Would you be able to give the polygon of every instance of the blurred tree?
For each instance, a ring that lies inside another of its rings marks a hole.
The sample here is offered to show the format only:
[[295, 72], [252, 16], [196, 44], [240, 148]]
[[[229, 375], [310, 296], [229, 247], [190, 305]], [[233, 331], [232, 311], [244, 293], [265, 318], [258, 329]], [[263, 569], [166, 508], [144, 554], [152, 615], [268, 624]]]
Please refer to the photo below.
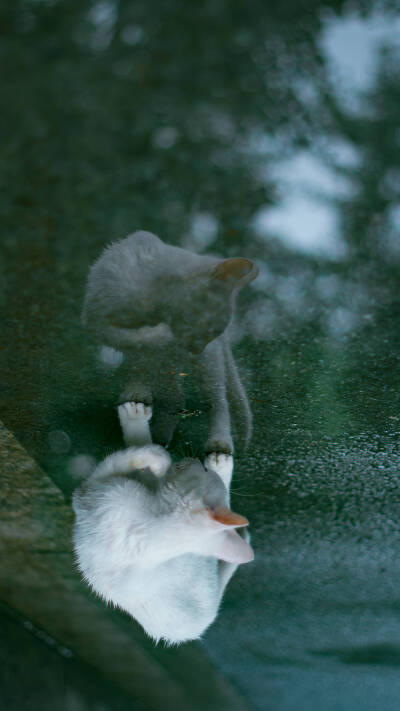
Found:
[[[260, 260], [266, 268], [255, 290], [247, 295], [248, 325], [260, 343], [257, 352], [274, 338], [276, 347], [300, 355], [312, 340], [316, 346], [307, 352], [311, 363], [332, 338], [350, 337], [374, 305], [392, 302], [396, 278], [396, 239], [392, 224], [398, 153], [396, 118], [398, 90], [390, 52], [383, 56], [381, 72], [365, 115], [347, 115], [338, 103], [320, 47], [320, 32], [325, 19], [349, 12], [391, 11], [393, 3], [358, 0], [349, 7], [343, 0], [230, 3], [226, 0], [157, 2], [104, 0], [19, 1], [1, 5], [0, 16], [0, 70], [3, 104], [0, 120], [3, 149], [0, 154], [1, 207], [4, 283], [2, 300], [7, 318], [2, 338], [5, 379], [20, 382], [21, 405], [17, 414], [13, 406], [15, 387], [5, 391], [2, 411], [11, 424], [30, 440], [44, 389], [52, 384], [59, 397], [71, 398], [73, 380], [81, 367], [79, 315], [86, 269], [104, 244], [142, 226], [157, 233], [168, 241], [228, 255], [242, 252]], [[361, 166], [346, 174], [360, 187], [348, 201], [333, 200], [341, 220], [342, 238], [348, 248], [345, 259], [333, 261], [300, 254], [275, 240], [255, 237], [251, 220], [260, 207], [277, 203], [281, 198], [272, 167], [303, 147], [319, 151], [339, 136], [351, 141], [362, 155]], [[300, 360], [295, 380], [305, 378]], [[278, 368], [274, 377], [278, 381], [283, 371]], [[292, 362], [282, 355], [280, 363]]]

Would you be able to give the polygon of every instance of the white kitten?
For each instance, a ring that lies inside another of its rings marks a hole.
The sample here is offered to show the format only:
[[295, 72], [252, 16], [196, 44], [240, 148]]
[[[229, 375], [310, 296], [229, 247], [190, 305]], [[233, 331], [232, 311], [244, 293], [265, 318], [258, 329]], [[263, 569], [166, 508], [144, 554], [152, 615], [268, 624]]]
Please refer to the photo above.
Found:
[[108, 456], [74, 495], [73, 504], [75, 512], [74, 543], [80, 569], [93, 590], [106, 600], [117, 605], [134, 617], [155, 641], [162, 639], [170, 645], [198, 638], [215, 619], [225, 587], [239, 564], [254, 559], [247, 532], [243, 537], [234, 529], [248, 525], [247, 519], [229, 510], [229, 492], [233, 463], [231, 455], [213, 453], [207, 456], [204, 467], [199, 460], [188, 459], [173, 465], [169, 455], [161, 446], [151, 444], [149, 424], [151, 408], [140, 403], [129, 402], [119, 406], [118, 412], [128, 448]]

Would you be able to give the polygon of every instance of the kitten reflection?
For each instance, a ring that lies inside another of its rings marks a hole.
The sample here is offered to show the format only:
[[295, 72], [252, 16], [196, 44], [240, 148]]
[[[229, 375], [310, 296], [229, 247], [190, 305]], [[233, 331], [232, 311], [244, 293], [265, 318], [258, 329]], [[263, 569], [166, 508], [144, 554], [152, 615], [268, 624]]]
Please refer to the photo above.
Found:
[[231, 455], [213, 453], [207, 456], [203, 467], [198, 460], [184, 460], [176, 465], [172, 464], [169, 454], [160, 446], [152, 444], [149, 426], [151, 408], [140, 403], [128, 402], [119, 406], [118, 411], [127, 449], [108, 456], [74, 495], [73, 504], [75, 512], [74, 543], [80, 569], [96, 593], [125, 610], [136, 619], [153, 639], [173, 644], [198, 638], [215, 619], [225, 587], [239, 564], [254, 559], [247, 532], [242, 536], [235, 530], [248, 524], [245, 518], [232, 512], [229, 507], [229, 492], [233, 463]]
[[90, 269], [82, 317], [83, 323], [99, 343], [101, 359], [116, 371], [121, 382], [120, 403], [130, 400], [154, 405], [152, 428], [155, 441], [168, 445], [177, 422], [177, 414], [184, 406], [179, 372], [187, 370], [201, 381], [204, 395], [210, 407], [210, 431], [205, 450], [232, 453], [231, 418], [233, 413], [246, 445], [251, 437], [251, 414], [246, 394], [240, 380], [232, 354], [226, 330], [231, 321], [238, 291], [255, 278], [259, 270], [250, 260], [242, 258], [220, 259], [207, 255], [198, 255], [164, 243], [152, 233], [138, 231], [106, 249]]

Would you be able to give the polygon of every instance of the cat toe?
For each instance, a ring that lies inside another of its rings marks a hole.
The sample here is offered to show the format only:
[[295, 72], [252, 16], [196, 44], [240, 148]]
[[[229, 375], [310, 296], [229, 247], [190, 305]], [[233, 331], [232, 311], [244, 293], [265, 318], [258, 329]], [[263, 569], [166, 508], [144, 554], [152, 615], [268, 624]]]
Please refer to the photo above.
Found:
[[234, 451], [233, 442], [231, 438], [226, 436], [222, 437], [210, 437], [207, 441], [205, 447], [205, 451], [207, 455], [212, 454], [219, 453], [223, 453], [227, 455], [232, 455]]
[[131, 401], [130, 402], [126, 402], [118, 406], [118, 413], [120, 418], [131, 420], [134, 419], [144, 419], [148, 421], [151, 419], [152, 413], [152, 407], [143, 403]]
[[152, 406], [150, 405], [143, 405], [143, 416], [144, 416], [146, 420], [150, 420], [152, 416]]
[[214, 471], [218, 474], [223, 478], [232, 474], [233, 468], [233, 458], [231, 454], [227, 454], [222, 452], [212, 452], [205, 458], [204, 465], [206, 469], [210, 469]]

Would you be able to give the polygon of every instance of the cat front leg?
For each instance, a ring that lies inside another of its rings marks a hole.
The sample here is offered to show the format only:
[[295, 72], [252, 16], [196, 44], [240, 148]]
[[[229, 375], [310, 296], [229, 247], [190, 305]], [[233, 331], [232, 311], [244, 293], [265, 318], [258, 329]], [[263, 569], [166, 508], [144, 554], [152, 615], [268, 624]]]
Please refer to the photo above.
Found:
[[141, 447], [152, 443], [152, 440], [149, 423], [152, 416], [152, 407], [139, 402], [128, 401], [118, 406], [118, 415], [123, 432], [124, 441], [127, 446], [134, 446]]
[[207, 345], [202, 354], [200, 364], [205, 395], [210, 405], [210, 425], [209, 436], [205, 446], [206, 452], [224, 452], [227, 454], [233, 454], [233, 442], [231, 432], [231, 426], [229, 406], [227, 398], [226, 387], [226, 375], [223, 349], [223, 345], [220, 339], [216, 339]]
[[[204, 464], [205, 469], [209, 469], [217, 473], [223, 482], [227, 491], [228, 497], [228, 506], [230, 497], [230, 486], [233, 473], [233, 456], [220, 452], [212, 452], [205, 457]], [[223, 596], [226, 587], [237, 568], [238, 564], [222, 560], [218, 560], [218, 606]], [[250, 541], [250, 535], [247, 529], [243, 527], [235, 530], [248, 544]]]
[[215, 471], [223, 482], [229, 495], [230, 486], [233, 472], [233, 456], [222, 452], [212, 452], [205, 457], [204, 464], [205, 469]]
[[152, 441], [149, 423], [152, 416], [152, 406], [137, 402], [130, 401], [122, 404], [118, 407], [118, 414], [123, 432], [125, 443], [129, 446], [128, 450], [121, 454], [128, 467], [128, 471], [139, 470], [149, 470], [154, 475], [159, 478], [165, 475], [171, 464], [171, 459], [168, 453], [161, 446], [152, 444]]

